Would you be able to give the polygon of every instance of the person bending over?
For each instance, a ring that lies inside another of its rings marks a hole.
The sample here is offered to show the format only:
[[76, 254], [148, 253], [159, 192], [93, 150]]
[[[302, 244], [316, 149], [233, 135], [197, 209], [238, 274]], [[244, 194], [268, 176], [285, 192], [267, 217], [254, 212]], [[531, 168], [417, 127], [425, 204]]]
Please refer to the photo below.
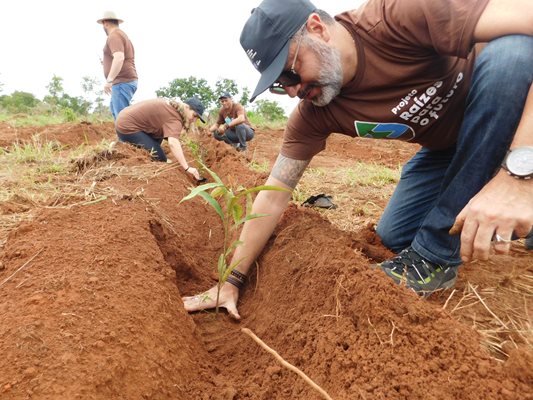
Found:
[[[423, 147], [403, 168], [400, 180], [379, 222], [377, 231], [385, 245], [398, 255], [373, 267], [422, 296], [454, 286], [460, 264], [476, 259], [487, 260], [491, 253], [509, 252], [511, 238], [526, 236], [533, 226], [533, 52], [533, 8], [530, 0], [368, 0], [360, 8], [332, 17], [306, 0], [264, 0], [251, 14], [241, 34], [241, 45], [261, 77], [250, 101], [266, 90], [302, 99], [289, 117], [280, 152], [266, 184], [294, 189], [311, 159], [325, 148], [328, 137], [334, 132], [355, 138], [392, 139], [418, 143]], [[290, 199], [290, 192], [264, 191], [257, 194], [251, 213], [269, 216], [245, 222], [233, 260], [241, 261], [233, 279], [221, 288], [219, 305], [226, 308], [234, 318], [240, 318], [236, 307], [239, 291], [252, 264], [267, 242]], [[184, 297], [184, 304], [188, 312], [215, 307], [216, 287], [199, 297]]]
[[185, 171], [193, 175], [196, 180], [201, 180], [198, 170], [187, 163], [179, 139], [182, 129], [189, 130], [191, 125], [198, 119], [205, 123], [202, 115], [205, 109], [204, 105], [197, 99], [193, 98], [180, 102], [158, 98], [139, 102], [122, 110], [116, 121], [116, 131], [120, 141], [131, 143], [150, 151], [154, 160], [166, 162], [168, 158], [161, 146], [163, 140], [168, 139], [170, 150]]

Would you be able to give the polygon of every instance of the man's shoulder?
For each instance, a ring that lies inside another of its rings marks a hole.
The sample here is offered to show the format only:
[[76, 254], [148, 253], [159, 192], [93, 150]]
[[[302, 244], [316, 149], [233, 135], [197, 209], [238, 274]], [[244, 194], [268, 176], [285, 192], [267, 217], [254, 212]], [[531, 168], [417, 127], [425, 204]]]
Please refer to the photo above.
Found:
[[109, 34], [108, 39], [118, 39], [129, 40], [128, 36], [127, 35], [124, 31], [119, 28], [115, 30]]
[[238, 112], [239, 111], [244, 111], [244, 106], [238, 102], [234, 102], [233, 105], [233, 110]]

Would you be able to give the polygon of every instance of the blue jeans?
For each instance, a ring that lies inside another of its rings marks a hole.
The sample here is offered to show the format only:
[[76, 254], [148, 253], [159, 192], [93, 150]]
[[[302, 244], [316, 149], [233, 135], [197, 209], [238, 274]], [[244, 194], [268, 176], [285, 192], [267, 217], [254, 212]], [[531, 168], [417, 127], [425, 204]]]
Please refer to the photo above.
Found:
[[434, 263], [456, 266], [460, 264], [460, 237], [447, 234], [458, 214], [472, 197], [476, 195], [497, 172], [515, 134], [533, 78], [533, 36], [512, 35], [491, 41], [481, 53], [476, 61], [463, 120], [456, 145], [452, 148], [441, 151], [433, 151], [423, 148], [404, 166], [400, 181], [384, 212], [376, 230], [384, 245], [397, 252], [411, 245], [422, 257]]
[[142, 131], [134, 133], [127, 134], [123, 134], [117, 131], [117, 136], [121, 142], [126, 142], [131, 143], [137, 146], [145, 149], [149, 151], [152, 155], [152, 159], [154, 160], [166, 162], [167, 158], [165, 153], [161, 146], [163, 138], [155, 138]]
[[137, 81], [132, 81], [128, 82], [120, 83], [112, 85], [112, 91], [110, 103], [110, 110], [113, 116], [114, 120], [116, 120], [119, 113], [123, 109], [129, 106], [132, 98], [135, 93], [137, 89]]
[[247, 146], [246, 142], [252, 140], [254, 136], [254, 130], [246, 124], [240, 124], [236, 126], [226, 130], [224, 135], [220, 135], [215, 132], [214, 136], [216, 140], [223, 141], [228, 144], [240, 144], [241, 148], [246, 148]]

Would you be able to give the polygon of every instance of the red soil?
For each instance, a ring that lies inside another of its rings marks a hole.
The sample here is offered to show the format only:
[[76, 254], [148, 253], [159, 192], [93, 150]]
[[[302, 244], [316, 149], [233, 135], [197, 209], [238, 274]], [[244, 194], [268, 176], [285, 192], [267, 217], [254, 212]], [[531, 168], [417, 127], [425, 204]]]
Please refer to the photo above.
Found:
[[[34, 219], [22, 222], [10, 232], [0, 258], [0, 399], [9, 399], [281, 399], [321, 399], [300, 377], [285, 369], [241, 331], [247, 326], [283, 357], [302, 370], [335, 399], [533, 399], [533, 351], [515, 336], [518, 347], [500, 362], [481, 345], [481, 335], [472, 328], [465, 313], [451, 312], [459, 294], [443, 309], [450, 291], [425, 302], [367, 266], [390, 255], [368, 226], [357, 232], [341, 232], [315, 211], [291, 204], [257, 263], [238, 305], [243, 321], [234, 322], [224, 314], [201, 313], [188, 315], [179, 297], [203, 291], [214, 284], [214, 270], [222, 236], [217, 215], [199, 199], [178, 204], [192, 184], [179, 168], [171, 168], [142, 182], [129, 176], [109, 176], [96, 184], [115, 188], [120, 195], [89, 205], [34, 210]], [[464, 267], [456, 289], [460, 291], [472, 284], [485, 296], [482, 288], [511, 287], [533, 270], [532, 255], [517, 247], [512, 255]], [[394, 167], [414, 153], [413, 146], [388, 142], [355, 141], [339, 137], [314, 162], [324, 166], [346, 165], [352, 160], [371, 160]], [[15, 140], [27, 140], [38, 130], [48, 140], [55, 140], [74, 147], [86, 140], [91, 143], [114, 136], [111, 125], [67, 125], [19, 130], [0, 126], [0, 144], [5, 148]], [[207, 152], [207, 164], [226, 181], [252, 186], [262, 183], [267, 175], [249, 172], [246, 156], [231, 151], [222, 144], [200, 139]], [[120, 143], [110, 159], [93, 160], [92, 168], [113, 162], [153, 169], [145, 154]], [[281, 133], [260, 131], [250, 146], [252, 155], [272, 161], [275, 157]], [[500, 291], [497, 300], [515, 307], [530, 307], [531, 297], [516, 301], [510, 291]], [[6, 201], [0, 208], [2, 214], [27, 212]], [[483, 304], [477, 304], [477, 313], [487, 312]]]

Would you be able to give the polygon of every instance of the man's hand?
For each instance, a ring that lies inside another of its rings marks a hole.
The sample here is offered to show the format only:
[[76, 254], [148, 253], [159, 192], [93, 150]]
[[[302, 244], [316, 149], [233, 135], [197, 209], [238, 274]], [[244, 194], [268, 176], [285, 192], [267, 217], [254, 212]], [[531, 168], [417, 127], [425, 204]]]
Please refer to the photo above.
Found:
[[218, 131], [220, 135], [223, 135], [225, 133], [226, 129], [227, 129], [226, 124], [220, 124], [218, 128]]
[[[454, 226], [450, 229], [450, 234], [456, 234], [461, 233], [461, 257], [464, 263], [474, 259], [487, 260], [490, 254], [491, 244], [494, 243], [494, 250], [499, 254], [507, 253], [510, 248], [510, 242], [513, 232], [520, 237], [525, 237], [533, 225], [533, 180], [519, 180], [509, 176], [505, 171], [500, 171], [464, 208], [457, 217]], [[497, 236], [505, 241], [492, 241]]]
[[[205, 292], [194, 296], [183, 297], [184, 307], [189, 312], [211, 309], [216, 308], [217, 292], [217, 285]], [[226, 309], [231, 317], [237, 320], [241, 318], [237, 310], [236, 306], [239, 294], [238, 288], [229, 283], [225, 283], [220, 290], [219, 301], [219, 307]]]
[[108, 82], [104, 85], [104, 93], [108, 94], [109, 96], [112, 92], [112, 83]]

